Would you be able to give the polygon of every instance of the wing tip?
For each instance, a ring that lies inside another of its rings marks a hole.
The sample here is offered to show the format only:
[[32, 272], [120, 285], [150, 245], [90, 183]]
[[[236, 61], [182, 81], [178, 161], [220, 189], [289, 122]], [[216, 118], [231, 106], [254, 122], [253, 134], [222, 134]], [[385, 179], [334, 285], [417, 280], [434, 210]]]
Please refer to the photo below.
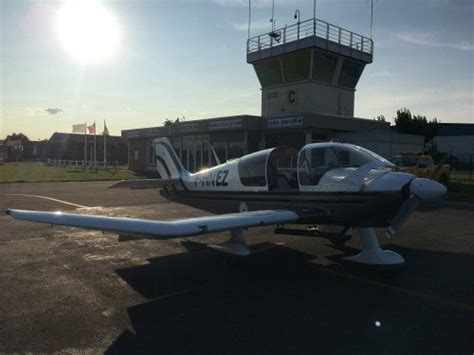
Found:
[[10, 209], [8, 208], [6, 209], [0, 209], [0, 216], [3, 215], [11, 215], [13, 218], [12, 212], [14, 212]]

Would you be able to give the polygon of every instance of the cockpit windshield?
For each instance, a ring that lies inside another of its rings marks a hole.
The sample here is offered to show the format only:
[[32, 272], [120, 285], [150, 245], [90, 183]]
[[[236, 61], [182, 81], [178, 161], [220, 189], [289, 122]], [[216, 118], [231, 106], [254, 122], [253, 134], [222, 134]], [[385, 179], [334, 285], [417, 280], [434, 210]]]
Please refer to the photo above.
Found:
[[348, 173], [353, 171], [357, 168], [370, 162], [378, 160], [386, 166], [392, 165], [390, 162], [374, 153], [363, 148], [347, 144], [312, 144], [303, 148], [299, 156], [299, 162], [298, 164], [300, 185], [317, 185], [322, 177], [330, 170], [338, 169], [343, 176], [344, 172]]
[[391, 162], [396, 165], [402, 167], [413, 167], [417, 165], [419, 160], [419, 156], [407, 156], [399, 155], [401, 156], [396, 156], [391, 159]]

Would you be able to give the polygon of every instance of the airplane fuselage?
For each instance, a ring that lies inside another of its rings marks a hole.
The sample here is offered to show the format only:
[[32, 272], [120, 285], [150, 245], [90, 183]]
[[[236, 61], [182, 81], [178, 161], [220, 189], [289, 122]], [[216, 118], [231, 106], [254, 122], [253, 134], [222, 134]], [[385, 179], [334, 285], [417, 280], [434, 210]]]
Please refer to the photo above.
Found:
[[355, 145], [336, 143], [319, 143], [306, 145], [301, 150], [285, 147], [272, 148], [259, 151], [195, 173], [190, 173], [185, 170], [169, 142], [164, 139], [156, 139], [155, 144], [158, 171], [163, 178], [174, 178], [176, 183], [162, 191], [163, 196], [177, 202], [195, 207], [215, 214], [234, 213], [244, 210], [253, 211], [275, 209], [291, 210], [299, 215], [298, 223], [307, 224], [331, 224], [352, 227], [387, 227], [394, 216], [409, 197], [410, 183], [415, 179], [414, 175], [393, 171], [391, 163], [374, 153]]
[[353, 227], [360, 226], [386, 227], [393, 216], [405, 201], [400, 192], [371, 192], [365, 193], [323, 192], [303, 193], [298, 191], [290, 192], [249, 192], [245, 193], [204, 191], [190, 190], [174, 188], [167, 192], [161, 191], [162, 196], [168, 198], [173, 201], [204, 210], [215, 214], [230, 213], [239, 211], [241, 203], [245, 203], [249, 211], [272, 209], [286, 209], [298, 211], [303, 217], [298, 221], [302, 224], [324, 224], [345, 225]]

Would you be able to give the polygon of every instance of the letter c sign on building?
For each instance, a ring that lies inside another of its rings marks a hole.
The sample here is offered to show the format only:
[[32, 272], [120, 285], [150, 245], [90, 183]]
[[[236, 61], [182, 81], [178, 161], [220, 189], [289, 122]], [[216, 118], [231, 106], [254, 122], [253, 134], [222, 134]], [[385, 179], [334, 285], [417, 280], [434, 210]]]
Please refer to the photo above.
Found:
[[293, 90], [291, 90], [288, 95], [288, 99], [289, 103], [294, 103], [296, 100], [296, 92]]

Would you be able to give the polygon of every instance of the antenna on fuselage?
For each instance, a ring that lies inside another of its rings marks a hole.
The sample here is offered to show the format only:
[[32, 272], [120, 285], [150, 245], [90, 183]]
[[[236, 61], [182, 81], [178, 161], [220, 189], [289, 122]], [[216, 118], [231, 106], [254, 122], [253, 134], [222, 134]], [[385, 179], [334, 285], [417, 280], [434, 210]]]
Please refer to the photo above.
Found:
[[374, 0], [371, 0], [371, 4], [370, 21], [370, 39], [373, 39], [373, 25], [374, 9]]
[[210, 147], [214, 157], [216, 161], [217, 165], [220, 165], [221, 164], [220, 160], [215, 151], [212, 145], [213, 144], [209, 144]]

